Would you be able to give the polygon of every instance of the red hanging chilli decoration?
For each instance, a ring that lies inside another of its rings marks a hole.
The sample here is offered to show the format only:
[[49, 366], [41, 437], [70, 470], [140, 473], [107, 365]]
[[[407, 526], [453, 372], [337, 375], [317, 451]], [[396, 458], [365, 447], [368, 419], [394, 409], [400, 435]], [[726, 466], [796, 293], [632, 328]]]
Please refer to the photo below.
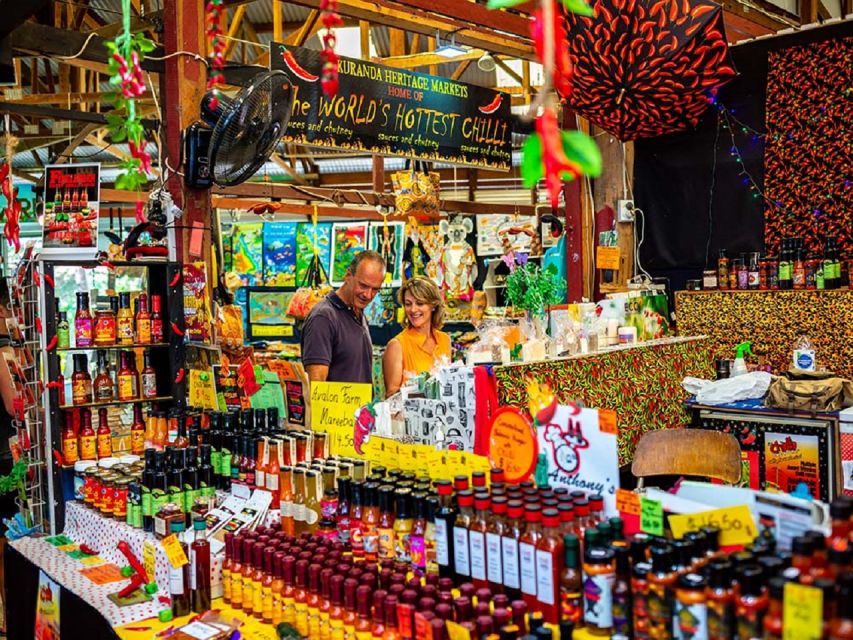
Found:
[[177, 271], [169, 284], [170, 287], [175, 287], [179, 283], [181, 276], [181, 274], [179, 270], [178, 273]]
[[5, 163], [0, 168], [0, 188], [8, 204], [2, 212], [6, 219], [4, 227], [4, 235], [7, 241], [10, 246], [14, 245], [16, 254], [20, 249], [20, 231], [19, 222], [21, 210], [21, 205], [17, 198], [17, 191], [14, 187], [9, 163]]
[[176, 334], [177, 336], [182, 337], [185, 333], [178, 327], [176, 323], [172, 322], [170, 324], [172, 332]]
[[54, 335], [51, 339], [46, 346], [46, 351], [51, 351], [55, 348], [58, 341], [58, 336]]
[[185, 374], [185, 370], [182, 366], [178, 371], [178, 372], [175, 379], [175, 384], [179, 384], [184, 380]]
[[218, 93], [217, 85], [224, 82], [223, 70], [225, 63], [224, 53], [226, 45], [221, 26], [221, 15], [225, 8], [222, 0], [210, 0], [206, 5], [206, 18], [207, 28], [206, 32], [209, 42], [209, 48], [211, 52], [210, 69], [207, 82], [207, 90], [213, 92], [213, 97], [208, 104], [213, 111], [218, 108]]
[[338, 0], [321, 0], [320, 7], [322, 12], [321, 19], [326, 31], [322, 38], [323, 48], [320, 54], [323, 61], [322, 74], [320, 82], [324, 94], [330, 98], [336, 95], [339, 86], [338, 67], [339, 59], [335, 52], [336, 38], [333, 27], [341, 26], [343, 22], [337, 12]]
[[55, 282], [53, 278], [50, 274], [44, 274], [44, 279], [47, 284], [52, 288], [55, 288]]

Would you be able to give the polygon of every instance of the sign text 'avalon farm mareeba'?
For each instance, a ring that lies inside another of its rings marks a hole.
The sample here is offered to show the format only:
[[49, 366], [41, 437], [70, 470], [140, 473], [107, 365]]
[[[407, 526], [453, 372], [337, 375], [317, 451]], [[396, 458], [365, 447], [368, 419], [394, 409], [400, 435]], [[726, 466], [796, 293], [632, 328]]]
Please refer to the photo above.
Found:
[[447, 79], [344, 57], [340, 57], [338, 94], [330, 99], [323, 95], [320, 81], [322, 62], [318, 51], [272, 43], [271, 48], [271, 68], [285, 71], [293, 81], [294, 97], [291, 118], [283, 139], [287, 142], [394, 155], [412, 156], [423, 159], [508, 170], [511, 164], [510, 96], [493, 90]]

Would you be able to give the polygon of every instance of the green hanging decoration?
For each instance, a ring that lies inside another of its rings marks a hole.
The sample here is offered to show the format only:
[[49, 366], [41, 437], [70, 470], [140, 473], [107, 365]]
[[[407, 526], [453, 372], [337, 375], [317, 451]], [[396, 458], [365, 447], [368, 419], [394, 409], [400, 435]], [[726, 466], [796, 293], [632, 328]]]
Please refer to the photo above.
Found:
[[22, 459], [15, 464], [9, 474], [4, 476], [0, 476], [0, 495], [12, 492], [20, 487], [26, 474], [28, 467], [28, 465], [26, 461]]
[[520, 310], [537, 315], [544, 314], [546, 306], [562, 303], [565, 287], [565, 282], [557, 277], [556, 270], [553, 265], [543, 270], [537, 265], [529, 262], [516, 268], [507, 276], [506, 285], [506, 296], [516, 311]]

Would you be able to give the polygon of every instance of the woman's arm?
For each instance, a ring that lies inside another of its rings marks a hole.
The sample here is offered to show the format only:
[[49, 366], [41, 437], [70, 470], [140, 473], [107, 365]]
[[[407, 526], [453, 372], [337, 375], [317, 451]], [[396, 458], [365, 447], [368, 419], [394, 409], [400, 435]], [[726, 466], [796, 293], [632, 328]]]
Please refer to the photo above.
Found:
[[386, 398], [394, 394], [401, 388], [403, 381], [403, 362], [402, 345], [397, 339], [393, 339], [388, 343], [383, 356], [383, 371], [386, 393]]

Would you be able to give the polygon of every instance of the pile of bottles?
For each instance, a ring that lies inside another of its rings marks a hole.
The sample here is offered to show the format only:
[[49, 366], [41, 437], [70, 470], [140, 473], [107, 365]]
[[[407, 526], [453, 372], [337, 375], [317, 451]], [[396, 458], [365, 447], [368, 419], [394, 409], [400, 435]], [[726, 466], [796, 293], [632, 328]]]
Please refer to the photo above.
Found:
[[[98, 427], [96, 431], [93, 426], [91, 410], [85, 407], [72, 414], [62, 413], [61, 443], [63, 464], [67, 466], [74, 465], [80, 461], [96, 461], [114, 456], [112, 432], [109, 423], [107, 407], [98, 408]], [[144, 434], [146, 426], [142, 414], [142, 405], [133, 404], [133, 419], [130, 432], [131, 455], [140, 456], [144, 450]]]
[[781, 242], [779, 257], [763, 256], [758, 252], [742, 253], [739, 258], [729, 259], [724, 249], [720, 251], [716, 272], [706, 272], [703, 285], [705, 289], [739, 290], [829, 290], [850, 285], [850, 258], [843, 258], [835, 236], [825, 236], [823, 255], [807, 252], [802, 238], [784, 238]]
[[94, 377], [90, 371], [88, 356], [84, 353], [73, 353], [73, 373], [71, 379], [71, 405], [66, 407], [64, 376], [59, 375], [59, 405], [67, 409], [93, 403], [110, 403], [115, 400], [126, 401], [143, 400], [157, 397], [157, 376], [150, 359], [150, 354], [148, 350], [143, 351], [143, 366], [141, 372], [138, 367], [136, 351], [130, 350], [118, 351], [118, 366], [114, 373], [109, 365], [106, 351], [100, 350], [96, 351], [97, 364]]
[[[87, 291], [76, 293], [77, 304], [73, 326], [74, 348], [141, 345], [164, 343], [165, 326], [160, 295], [151, 295], [149, 309], [149, 295], [143, 292], [136, 294], [131, 307], [132, 292], [120, 292], [118, 296], [109, 296], [109, 305], [98, 307], [93, 313], [90, 307], [90, 295]], [[57, 349], [68, 349], [72, 347], [71, 338], [72, 333], [66, 312], [59, 311], [57, 316], [56, 345]], [[58, 300], [55, 308], [59, 309]]]

